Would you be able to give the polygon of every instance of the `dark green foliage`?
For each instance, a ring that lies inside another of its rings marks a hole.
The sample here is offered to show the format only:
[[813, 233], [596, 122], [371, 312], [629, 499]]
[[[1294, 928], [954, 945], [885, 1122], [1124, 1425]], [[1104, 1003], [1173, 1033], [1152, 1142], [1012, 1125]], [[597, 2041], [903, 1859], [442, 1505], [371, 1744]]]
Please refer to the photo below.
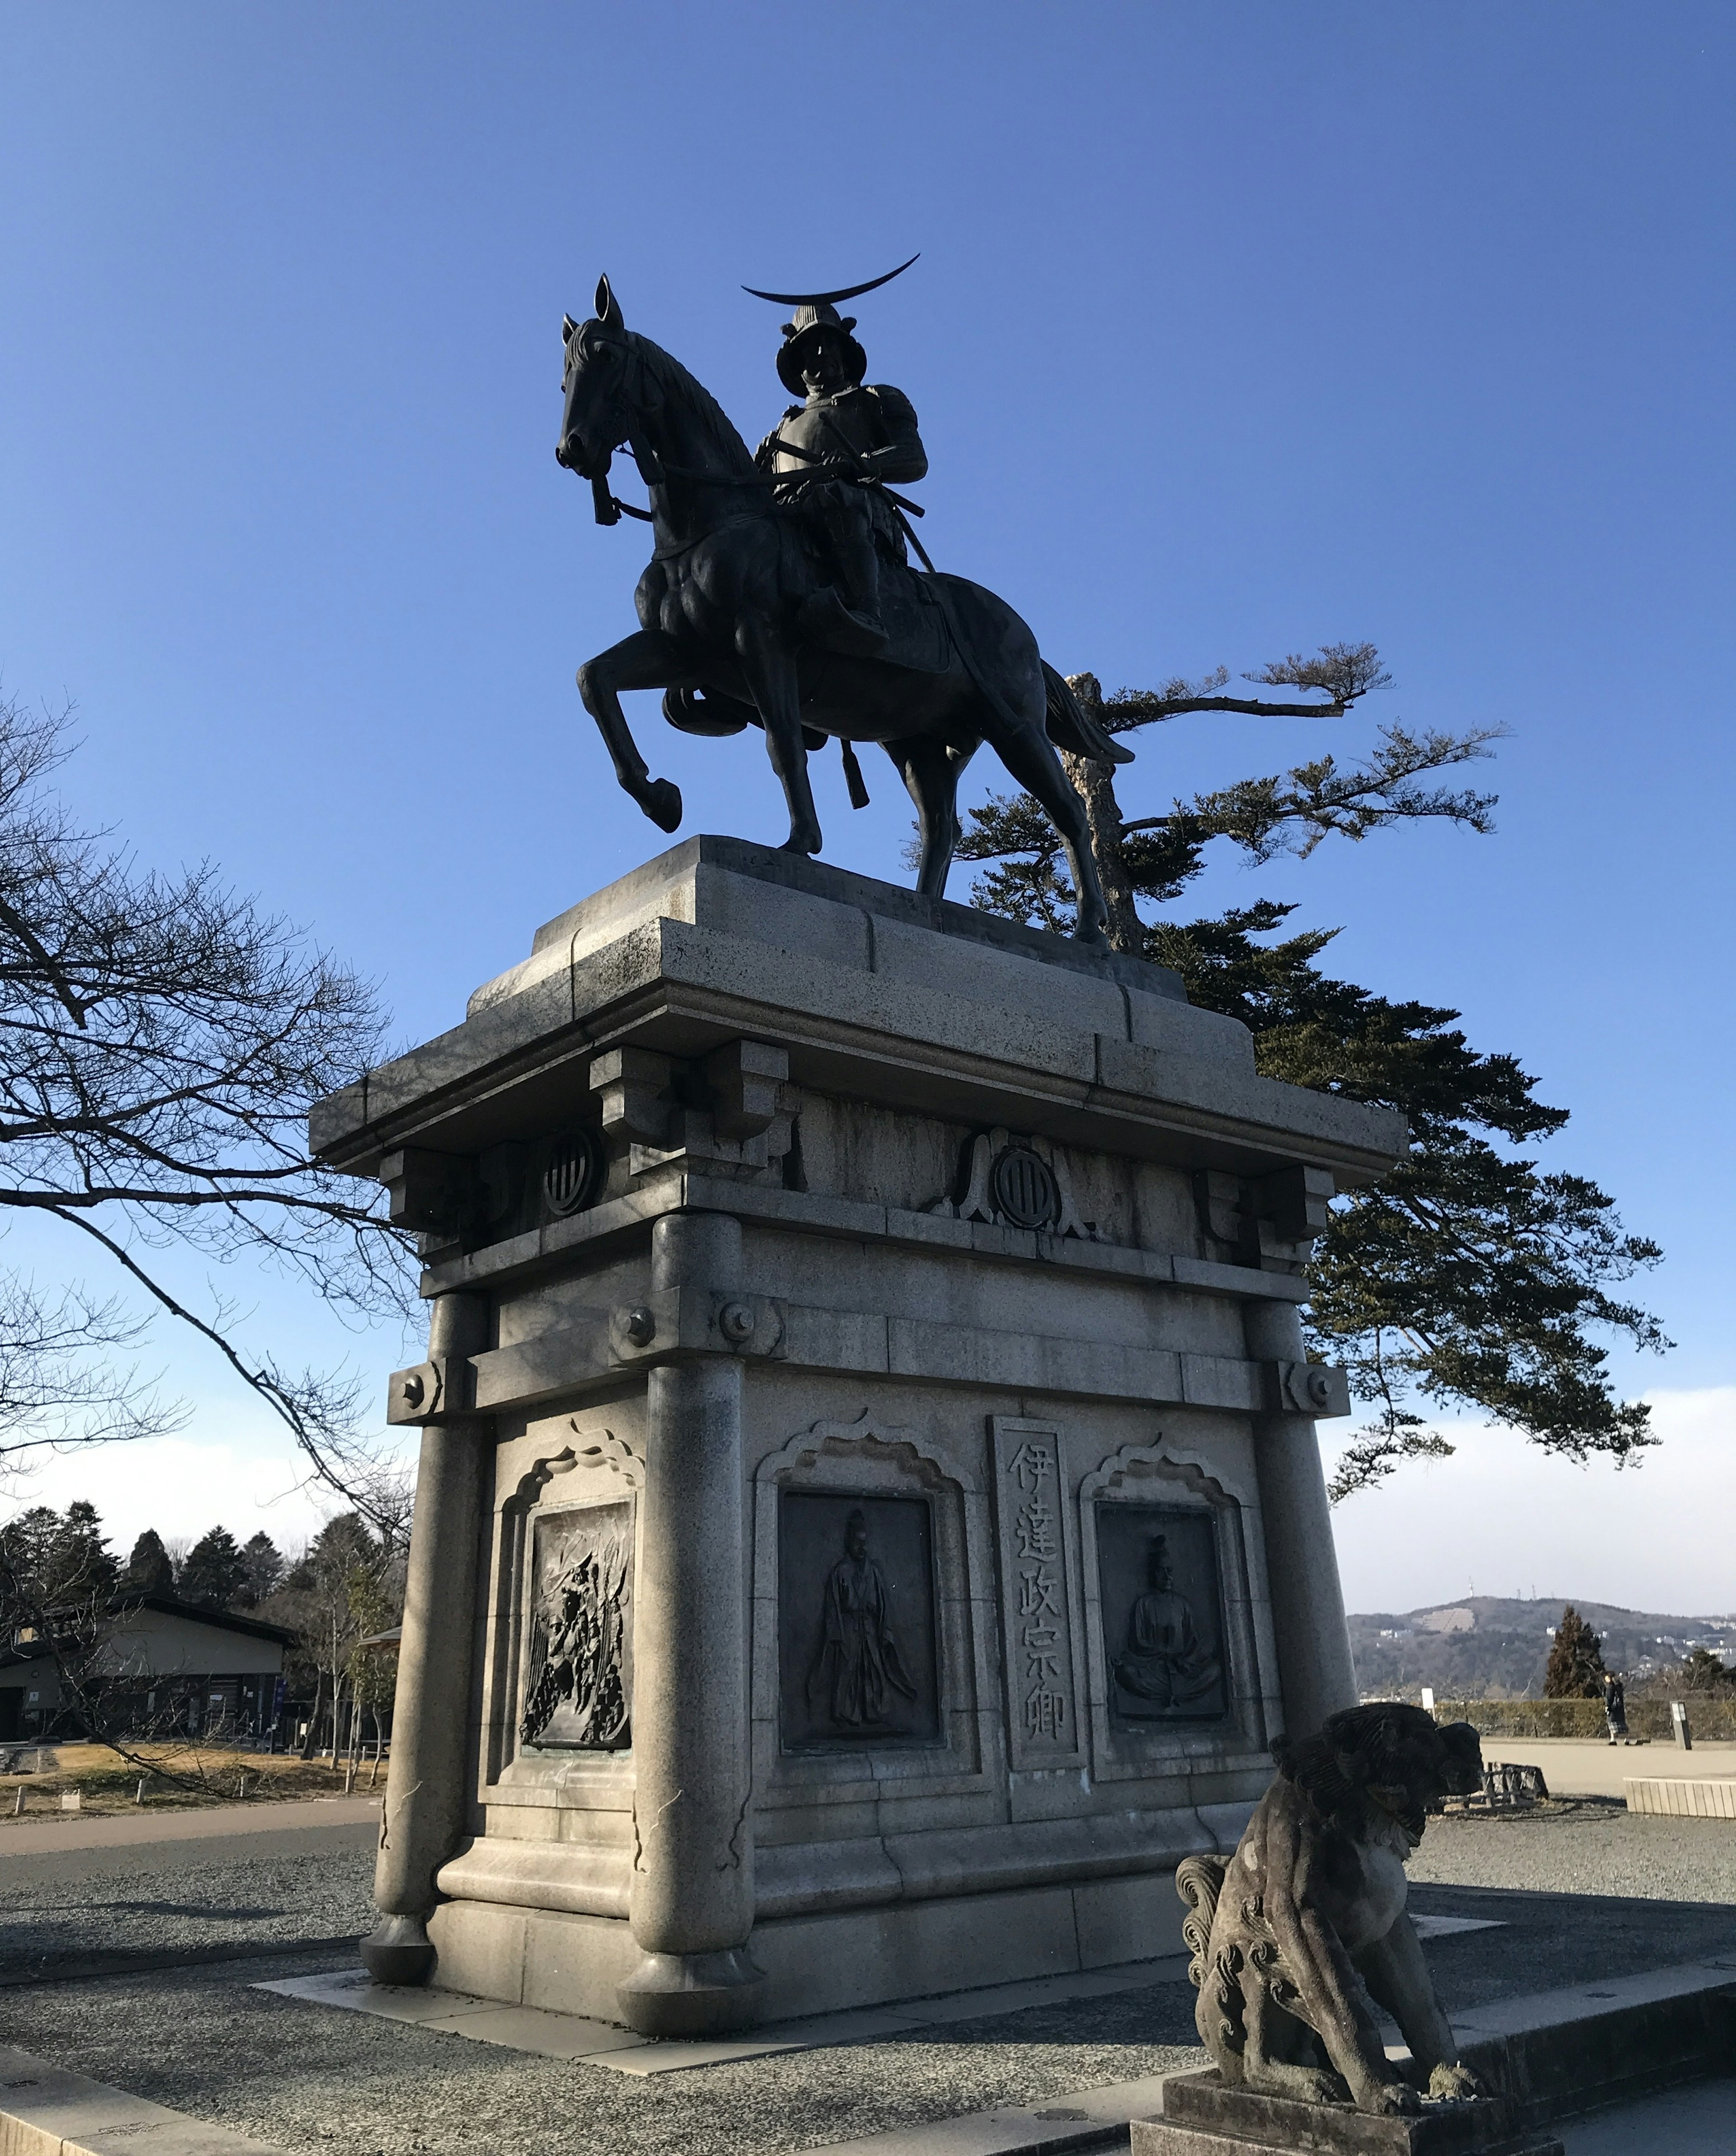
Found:
[[[1404, 1459], [1452, 1450], [1417, 1407], [1477, 1411], [1565, 1456], [1628, 1459], [1651, 1443], [1646, 1405], [1614, 1396], [1596, 1331], [1657, 1351], [1669, 1345], [1654, 1319], [1615, 1291], [1662, 1255], [1656, 1243], [1625, 1233], [1610, 1199], [1587, 1178], [1542, 1172], [1528, 1150], [1565, 1125], [1568, 1111], [1543, 1103], [1515, 1057], [1471, 1049], [1451, 1008], [1380, 997], [1323, 973], [1317, 963], [1337, 929], [1281, 933], [1293, 906], [1264, 901], [1188, 923], [1129, 913], [1118, 942], [1180, 973], [1194, 1004], [1234, 1016], [1250, 1027], [1262, 1075], [1400, 1111], [1414, 1132], [1410, 1156], [1389, 1176], [1339, 1200], [1315, 1252], [1308, 1327], [1314, 1351], [1348, 1367], [1356, 1398], [1375, 1410], [1338, 1460], [1334, 1498], [1377, 1482]], [[1367, 762], [1346, 773], [1330, 757], [1174, 804], [1169, 815], [1124, 823], [1108, 786], [1086, 799], [1099, 856], [1113, 848], [1135, 899], [1168, 904], [1200, 872], [1210, 842], [1226, 839], [1255, 863], [1415, 820], [1441, 818], [1487, 832], [1494, 797], [1424, 785], [1425, 774], [1486, 755], [1492, 732], [1413, 734], [1390, 726]], [[984, 909], [1057, 930], [1071, 928], [1074, 900], [1056, 838], [1035, 802], [1025, 795], [975, 809], [960, 855], [989, 864], [972, 892]], [[1287, 660], [1256, 678], [1333, 690], [1343, 702], [1386, 682], [1372, 646], [1330, 647], [1317, 661]], [[1100, 701], [1098, 714], [1119, 732], [1185, 709], [1245, 708], [1209, 696], [1212, 681]], [[1091, 701], [1097, 687], [1091, 676], [1073, 676], [1075, 690]]]
[[1544, 1698], [1601, 1698], [1605, 1673], [1599, 1636], [1571, 1604], [1566, 1605], [1549, 1656], [1543, 1682]]
[[242, 1548], [241, 1555], [246, 1577], [245, 1586], [241, 1599], [244, 1606], [254, 1606], [275, 1590], [284, 1573], [284, 1561], [271, 1538], [262, 1531], [256, 1532]]
[[100, 1517], [89, 1502], [74, 1501], [62, 1515], [46, 1507], [30, 1507], [0, 1527], [0, 1644], [8, 1643], [20, 1629], [53, 1629], [84, 1621], [88, 1614], [107, 1602], [116, 1585], [119, 1568], [102, 1533]]
[[175, 1587], [174, 1569], [168, 1553], [156, 1530], [148, 1528], [137, 1537], [123, 1574], [122, 1585], [144, 1594], [172, 1596]]
[[1736, 1693], [1736, 1671], [1704, 1646], [1693, 1648], [1682, 1663], [1677, 1682], [1684, 1691], [1723, 1697]]
[[182, 1599], [218, 1609], [229, 1609], [244, 1596], [248, 1585], [248, 1568], [241, 1550], [227, 1528], [217, 1525], [201, 1538], [188, 1553], [177, 1584]]

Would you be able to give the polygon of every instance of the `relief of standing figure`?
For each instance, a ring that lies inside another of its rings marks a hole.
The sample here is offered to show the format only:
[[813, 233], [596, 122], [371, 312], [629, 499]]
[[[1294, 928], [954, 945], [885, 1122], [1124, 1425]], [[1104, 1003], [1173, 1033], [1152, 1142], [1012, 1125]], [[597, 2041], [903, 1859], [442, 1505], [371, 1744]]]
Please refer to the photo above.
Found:
[[857, 1507], [846, 1518], [844, 1536], [845, 1554], [831, 1568], [824, 1593], [820, 1642], [807, 1681], [810, 1712], [826, 1712], [835, 1727], [874, 1727], [886, 1722], [892, 1690], [914, 1702], [917, 1690], [904, 1670], [890, 1622], [889, 1593], [883, 1570], [868, 1552], [868, 1532], [865, 1512]]

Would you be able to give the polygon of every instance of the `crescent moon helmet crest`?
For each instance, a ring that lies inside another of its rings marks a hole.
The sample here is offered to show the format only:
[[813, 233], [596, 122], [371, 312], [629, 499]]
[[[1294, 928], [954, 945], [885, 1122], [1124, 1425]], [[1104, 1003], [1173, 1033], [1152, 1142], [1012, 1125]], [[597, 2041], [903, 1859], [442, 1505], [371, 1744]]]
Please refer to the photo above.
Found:
[[768, 291], [743, 285], [742, 289], [751, 295], [776, 304], [812, 306], [833, 305], [882, 286], [901, 275], [920, 259], [920, 250], [896, 269], [875, 279], [850, 287], [823, 293], [793, 293]]

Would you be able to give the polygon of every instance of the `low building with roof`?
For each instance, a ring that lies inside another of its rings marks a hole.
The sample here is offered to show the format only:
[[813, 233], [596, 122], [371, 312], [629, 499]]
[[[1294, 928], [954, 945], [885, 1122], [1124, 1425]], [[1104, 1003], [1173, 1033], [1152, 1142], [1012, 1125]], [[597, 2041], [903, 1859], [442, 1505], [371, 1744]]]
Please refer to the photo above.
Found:
[[194, 1735], [212, 1741], [259, 1740], [275, 1725], [283, 1711], [285, 1659], [295, 1635], [280, 1626], [162, 1594], [128, 1593], [116, 1598], [105, 1611], [94, 1643], [28, 1629], [17, 1634], [0, 1656], [0, 1743], [85, 1734], [80, 1692], [100, 1698], [105, 1732]]

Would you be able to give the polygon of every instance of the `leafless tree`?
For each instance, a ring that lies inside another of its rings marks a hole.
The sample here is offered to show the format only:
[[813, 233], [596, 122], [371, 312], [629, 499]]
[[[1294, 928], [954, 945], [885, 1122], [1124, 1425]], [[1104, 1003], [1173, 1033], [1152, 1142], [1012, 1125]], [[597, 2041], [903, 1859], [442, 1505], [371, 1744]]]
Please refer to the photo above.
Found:
[[[203, 1308], [168, 1285], [163, 1254], [191, 1248], [220, 1264], [251, 1258], [301, 1280], [340, 1313], [358, 1320], [405, 1304], [408, 1246], [357, 1184], [308, 1158], [305, 1122], [311, 1101], [352, 1080], [378, 1055], [382, 1024], [372, 986], [228, 886], [209, 863], [170, 875], [144, 870], [105, 833], [83, 829], [50, 783], [74, 747], [66, 722], [0, 698], [0, 1209], [53, 1220], [131, 1291], [198, 1335], [286, 1424], [315, 1476], [369, 1517], [378, 1492], [368, 1450], [357, 1434], [356, 1384], [326, 1372], [290, 1369], [241, 1345], [235, 1301], [214, 1291]], [[0, 1274], [0, 1465], [30, 1445], [89, 1443], [171, 1429], [181, 1412], [113, 1354], [136, 1341], [141, 1322], [128, 1301], [76, 1290], [44, 1297], [27, 1278]]]

